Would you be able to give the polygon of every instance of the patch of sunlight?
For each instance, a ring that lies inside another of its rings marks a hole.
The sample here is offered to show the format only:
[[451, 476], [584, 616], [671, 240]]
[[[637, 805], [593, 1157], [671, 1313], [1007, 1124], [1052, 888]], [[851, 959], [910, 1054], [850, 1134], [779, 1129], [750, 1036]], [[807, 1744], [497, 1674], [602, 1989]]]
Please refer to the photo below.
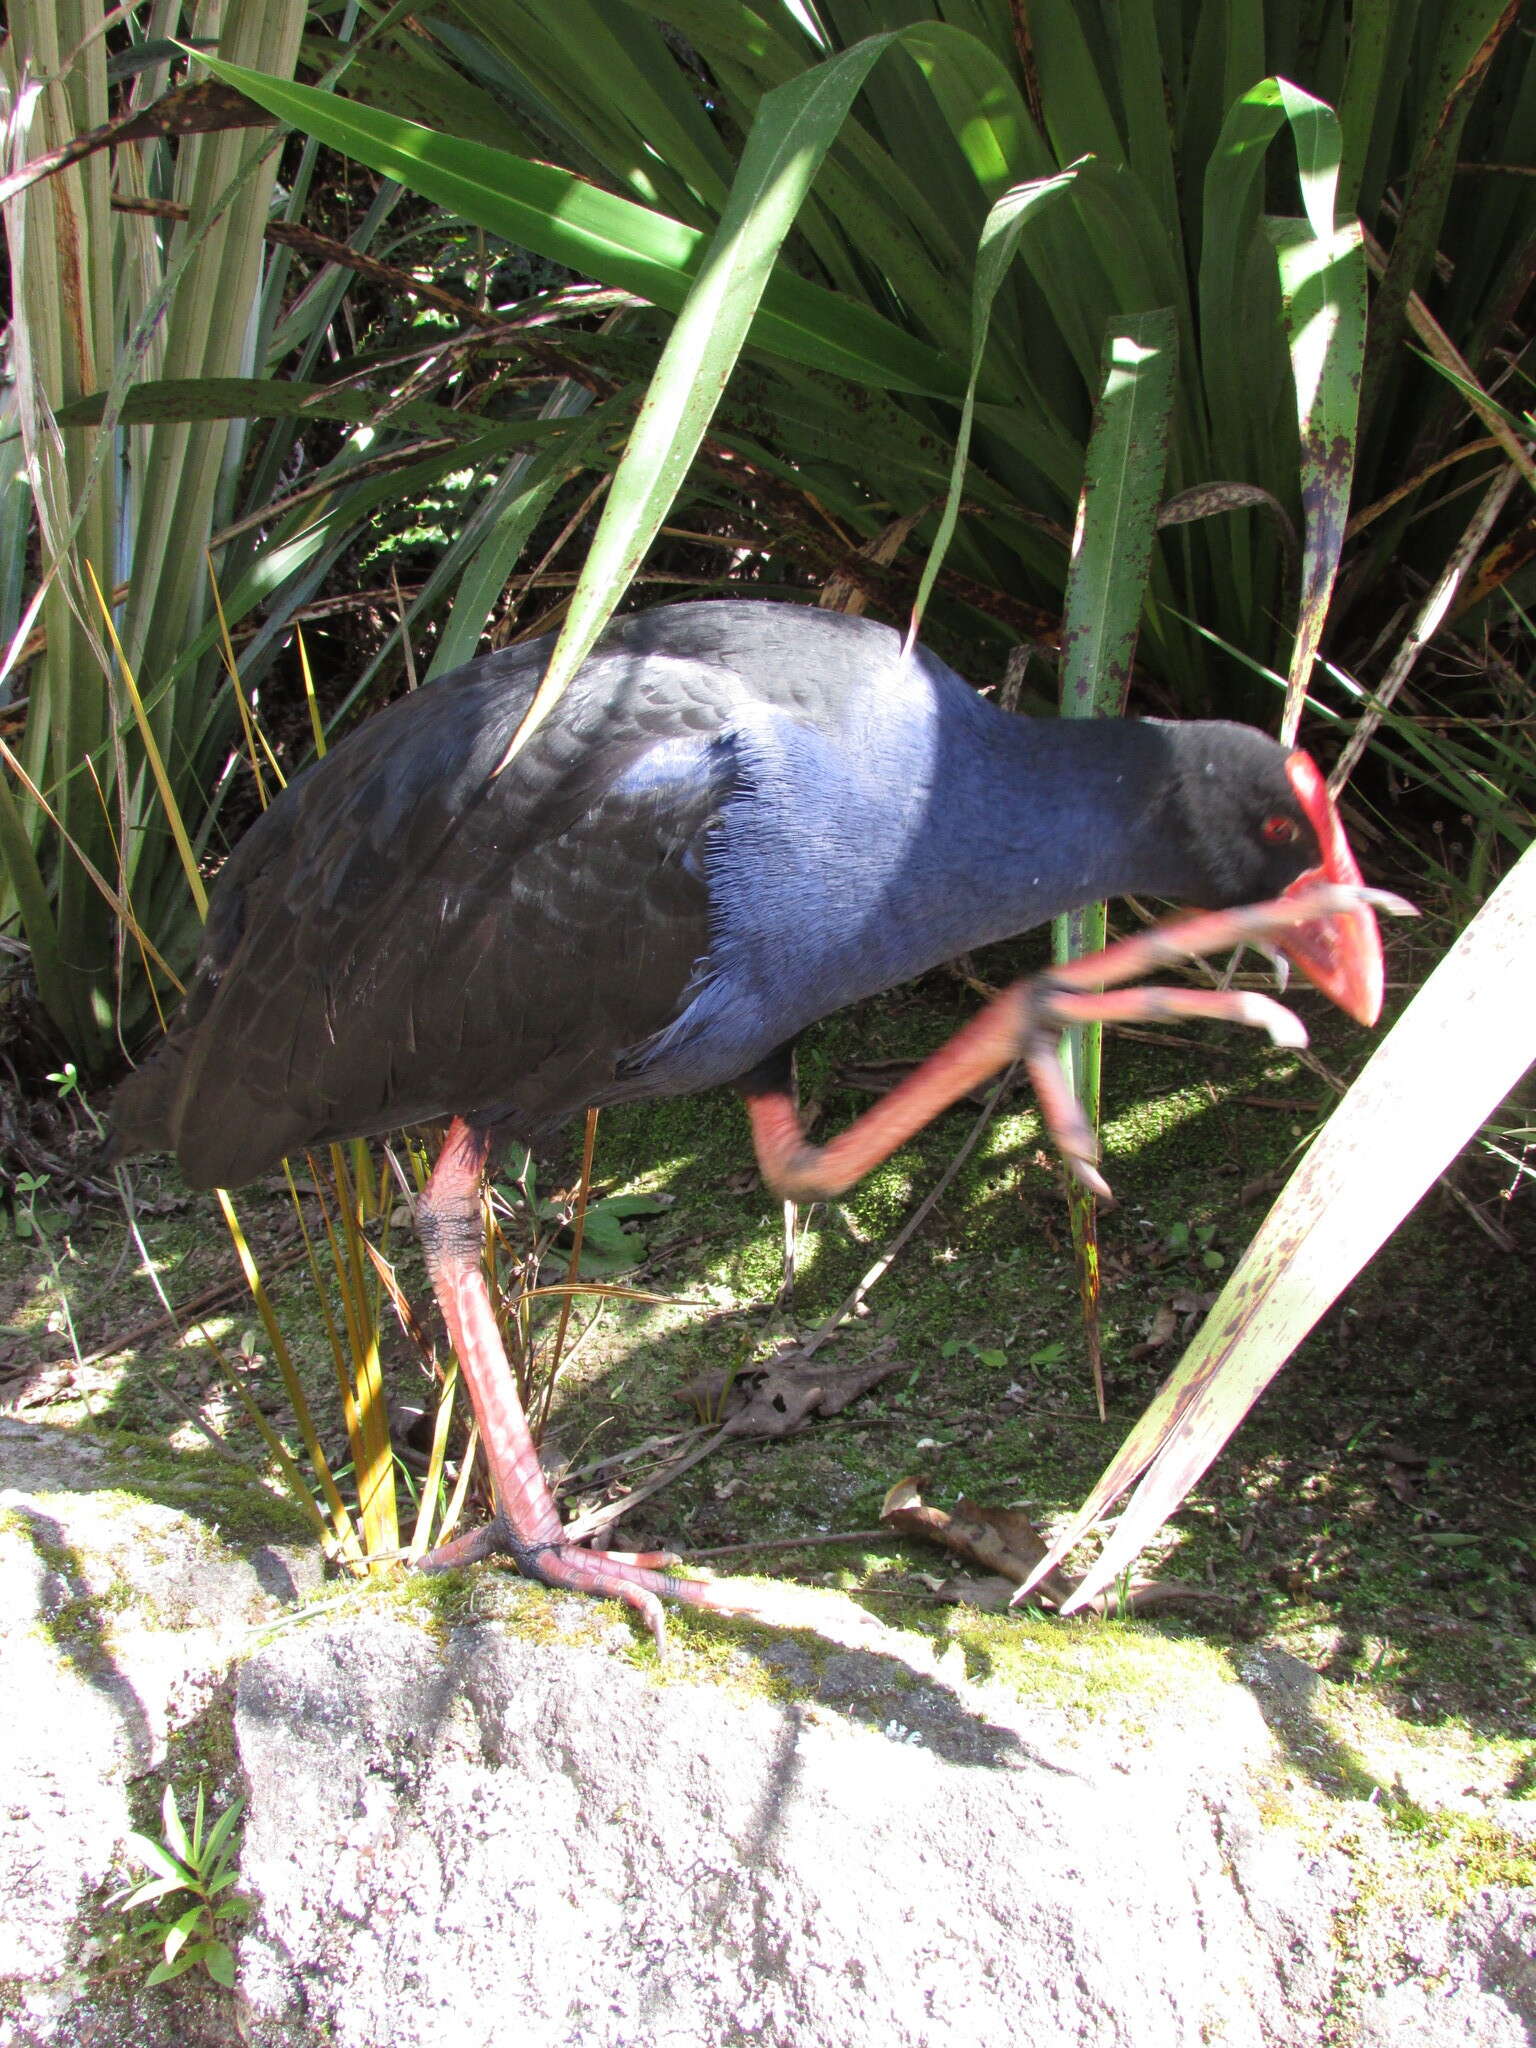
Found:
[[1165, 1094], [1146, 1097], [1130, 1104], [1102, 1123], [1102, 1135], [1106, 1148], [1120, 1153], [1134, 1155], [1152, 1143], [1185, 1129], [1220, 1105], [1217, 1100], [1203, 1090], [1183, 1089]]

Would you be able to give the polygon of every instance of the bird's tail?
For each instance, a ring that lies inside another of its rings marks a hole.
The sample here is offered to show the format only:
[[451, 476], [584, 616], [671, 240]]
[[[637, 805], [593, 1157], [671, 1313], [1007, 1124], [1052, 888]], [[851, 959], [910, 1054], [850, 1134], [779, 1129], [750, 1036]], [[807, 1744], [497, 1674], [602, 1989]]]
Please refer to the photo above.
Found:
[[109, 1134], [102, 1157], [106, 1164], [147, 1152], [176, 1150], [175, 1119], [187, 1057], [186, 1045], [172, 1038], [161, 1043], [152, 1056], [120, 1082], [108, 1103]]

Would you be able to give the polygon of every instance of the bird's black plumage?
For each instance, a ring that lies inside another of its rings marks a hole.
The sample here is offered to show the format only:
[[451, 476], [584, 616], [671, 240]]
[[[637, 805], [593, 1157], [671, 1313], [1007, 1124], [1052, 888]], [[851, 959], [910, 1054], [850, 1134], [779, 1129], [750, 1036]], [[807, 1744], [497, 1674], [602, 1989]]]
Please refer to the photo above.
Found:
[[[547, 661], [548, 641], [488, 656], [395, 703], [298, 778], [240, 843], [219, 877], [185, 1010], [165, 1042], [116, 1095], [118, 1150], [172, 1149], [193, 1185], [239, 1185], [301, 1147], [451, 1114], [527, 1134], [591, 1102], [684, 1091], [737, 1078], [816, 1018], [979, 944], [1103, 895], [1134, 890], [1216, 907], [1272, 896], [1320, 858], [1317, 839], [1286, 776], [1284, 750], [1250, 729], [1216, 724], [1033, 721], [1000, 714], [922, 648], [903, 661], [897, 634], [868, 620], [744, 600], [682, 605], [617, 620], [549, 720], [503, 772], [496, 772]], [[1278, 816], [1295, 827], [1283, 845], [1265, 832]]]

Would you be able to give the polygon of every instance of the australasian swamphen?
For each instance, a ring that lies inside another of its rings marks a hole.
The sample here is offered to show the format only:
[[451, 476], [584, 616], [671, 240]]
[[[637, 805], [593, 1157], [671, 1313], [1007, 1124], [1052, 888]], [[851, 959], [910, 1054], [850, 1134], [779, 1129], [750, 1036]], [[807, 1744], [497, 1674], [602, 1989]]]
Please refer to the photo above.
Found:
[[[730, 1584], [671, 1577], [664, 1553], [632, 1559], [567, 1545], [500, 1343], [481, 1265], [482, 1174], [500, 1140], [532, 1137], [586, 1106], [733, 1084], [745, 1098], [763, 1177], [778, 1192], [810, 1201], [841, 1192], [960, 1094], [1022, 1053], [1068, 1162], [1096, 1186], [1090, 1143], [1052, 1057], [1062, 1025], [1091, 1018], [1219, 1017], [1303, 1037], [1291, 1014], [1259, 995], [1117, 986], [1165, 962], [1249, 940], [1276, 948], [1361, 1022], [1375, 1021], [1383, 988], [1380, 937], [1333, 803], [1311, 759], [1236, 724], [1037, 720], [999, 712], [932, 655], [875, 622], [790, 605], [726, 600], [651, 610], [615, 621], [551, 717], [507, 766], [504, 757], [550, 652], [545, 640], [487, 656], [392, 704], [296, 779], [242, 840], [219, 876], [192, 984], [174, 1028], [113, 1100], [116, 1151], [171, 1150], [194, 1187], [239, 1186], [305, 1147], [436, 1119], [453, 1119], [417, 1213], [428, 1269], [471, 1392], [497, 1500], [494, 1522], [434, 1555], [443, 1564], [502, 1549], [543, 1582], [623, 1597], [663, 1639], [659, 1594], [726, 1610], [762, 1605]], [[1133, 891], [1215, 911], [1012, 986], [849, 1130], [819, 1150], [805, 1142], [790, 1090], [789, 1049], [808, 1024], [965, 952], [1088, 902]]]

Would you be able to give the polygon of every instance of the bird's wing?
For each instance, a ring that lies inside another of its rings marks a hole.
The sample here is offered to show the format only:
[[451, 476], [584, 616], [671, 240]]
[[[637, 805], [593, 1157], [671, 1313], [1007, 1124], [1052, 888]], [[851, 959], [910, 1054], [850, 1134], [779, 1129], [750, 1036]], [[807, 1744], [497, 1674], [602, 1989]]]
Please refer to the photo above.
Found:
[[730, 745], [721, 736], [717, 676], [660, 676], [654, 655], [630, 688], [594, 663], [566, 717], [496, 773], [530, 689], [483, 664], [463, 686], [439, 686], [389, 709], [300, 781], [242, 842], [222, 876], [182, 1027], [144, 1071], [141, 1096], [161, 1086], [169, 1141], [194, 1185], [239, 1184], [297, 1148], [453, 1113], [534, 1128], [602, 1092], [621, 1053], [672, 1019], [709, 940], [703, 846], [731, 780]]

